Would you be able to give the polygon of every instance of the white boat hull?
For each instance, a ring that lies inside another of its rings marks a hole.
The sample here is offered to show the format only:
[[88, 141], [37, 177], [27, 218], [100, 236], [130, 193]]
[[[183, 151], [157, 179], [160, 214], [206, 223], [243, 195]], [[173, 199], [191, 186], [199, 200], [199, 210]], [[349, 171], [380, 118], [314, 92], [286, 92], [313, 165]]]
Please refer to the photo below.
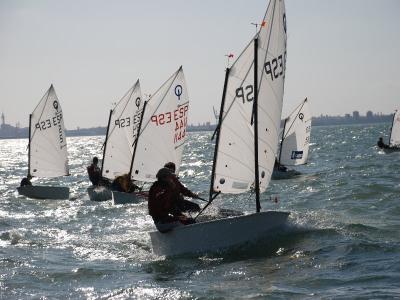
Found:
[[30, 198], [39, 199], [65, 200], [70, 198], [69, 197], [69, 188], [67, 187], [53, 186], [23, 186], [17, 188], [19, 194]]
[[143, 201], [144, 197], [136, 193], [128, 193], [122, 192], [112, 191], [112, 195], [113, 203], [116, 204], [123, 204], [138, 203], [142, 201]]
[[287, 212], [268, 211], [253, 214], [221, 219], [200, 223], [177, 227], [166, 233], [154, 232], [150, 232], [153, 252], [158, 255], [172, 256], [191, 253], [207, 252], [211, 252], [227, 248], [233, 246], [255, 241], [267, 237], [276, 232], [279, 227], [286, 223], [289, 213]]
[[110, 200], [112, 199], [112, 195], [111, 190], [105, 187], [101, 186], [91, 186], [87, 188], [87, 192], [91, 201], [95, 201], [100, 202]]
[[271, 178], [272, 180], [289, 179], [299, 175], [301, 175], [301, 173], [297, 171], [292, 169], [288, 169], [287, 171], [282, 171], [275, 169], [274, 168]]

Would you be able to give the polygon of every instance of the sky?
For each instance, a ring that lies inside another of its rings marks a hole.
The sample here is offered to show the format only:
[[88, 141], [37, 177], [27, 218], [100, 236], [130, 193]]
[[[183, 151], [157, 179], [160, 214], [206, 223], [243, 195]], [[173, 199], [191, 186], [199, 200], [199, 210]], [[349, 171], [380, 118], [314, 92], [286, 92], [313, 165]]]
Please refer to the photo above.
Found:
[[[228, 53], [239, 55], [255, 33], [255, 27], [250, 23], [262, 21], [269, 0], [161, 0], [143, 1], [135, 0], [98, 1], [50, 0], [0, 0], [0, 111], [5, 113], [6, 123], [14, 125], [18, 122], [23, 127], [28, 125], [28, 117], [49, 87], [53, 83], [62, 106], [66, 128], [106, 126], [109, 110], [139, 78], [143, 94], [152, 94], [182, 64], [188, 86], [190, 101], [189, 123], [214, 122], [213, 107], [219, 108]], [[368, 111], [391, 113], [400, 106], [400, 0], [286, 0], [288, 40], [285, 91], [282, 117], [288, 115], [305, 97], [309, 98], [313, 115], [342, 115], [357, 110], [363, 115]]]

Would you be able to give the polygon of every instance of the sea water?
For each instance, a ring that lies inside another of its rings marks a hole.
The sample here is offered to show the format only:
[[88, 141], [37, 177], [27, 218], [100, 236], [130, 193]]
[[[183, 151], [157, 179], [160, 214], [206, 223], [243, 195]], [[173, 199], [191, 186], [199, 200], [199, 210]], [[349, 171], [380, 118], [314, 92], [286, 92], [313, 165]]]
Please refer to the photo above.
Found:
[[[70, 186], [71, 199], [58, 201], [28, 199], [17, 194], [16, 189], [21, 179], [27, 172], [27, 139], [0, 140], [0, 299], [223, 299], [367, 299], [400, 298], [400, 153], [385, 154], [377, 149], [376, 142], [380, 135], [387, 137], [390, 124], [344, 126], [313, 127], [308, 165], [295, 168], [303, 174], [293, 179], [272, 181], [267, 191], [261, 195], [262, 210], [282, 210], [291, 212], [287, 225], [267, 240], [240, 246], [222, 252], [170, 258], [153, 255], [148, 232], [155, 229], [144, 202], [130, 205], [113, 205], [111, 201], [99, 203], [89, 201], [86, 189], [89, 185], [86, 169], [94, 155], [101, 157], [101, 146], [105, 137], [68, 137], [69, 164], [71, 176], [57, 179], [34, 179], [32, 183]], [[208, 194], [214, 145], [210, 140], [211, 132], [189, 133], [179, 177], [185, 185], [205, 198]], [[254, 194], [219, 196], [210, 208], [222, 207], [249, 212], [255, 211]]]

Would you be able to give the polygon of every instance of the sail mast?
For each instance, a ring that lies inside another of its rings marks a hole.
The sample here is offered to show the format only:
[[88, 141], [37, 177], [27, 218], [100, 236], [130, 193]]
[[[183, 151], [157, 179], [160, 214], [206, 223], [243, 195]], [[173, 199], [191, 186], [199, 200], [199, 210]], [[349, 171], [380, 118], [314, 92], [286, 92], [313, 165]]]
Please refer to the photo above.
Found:
[[254, 153], [255, 171], [255, 182], [256, 204], [256, 212], [260, 212], [261, 207], [260, 202], [259, 170], [258, 149], [258, 38], [255, 38], [254, 41], [254, 101], [253, 105], [254, 129]]
[[395, 118], [397, 110], [396, 110], [393, 115], [392, 122], [392, 124], [389, 138], [389, 144], [388, 142], [389, 146], [391, 142], [390, 141], [391, 141], [393, 129], [394, 123]]
[[30, 173], [30, 169], [31, 153], [31, 124], [32, 114], [30, 114], [29, 117], [29, 132], [28, 149], [28, 175], [32, 175]]
[[284, 124], [283, 128], [281, 141], [280, 145], [280, 149], [278, 161], [280, 164], [282, 151], [283, 140], [284, 142], [284, 137], [285, 133], [286, 125], [288, 118], [286, 118], [284, 122]]
[[226, 93], [229, 76], [230, 68], [226, 68], [225, 78], [221, 104], [219, 115], [218, 124], [212, 138], [213, 140], [215, 134], [216, 136], [216, 140], [215, 144], [213, 161], [212, 168], [211, 181], [209, 195], [209, 200], [211, 203], [214, 190], [213, 192], [214, 177], [215, 177], [216, 162], [217, 156], [220, 137], [220, 130], [223, 117], [223, 112], [225, 103]]
[[110, 125], [111, 118], [113, 111], [111, 108], [109, 115], [108, 125], [107, 128], [105, 141], [104, 143], [103, 156], [101, 170], [101, 177], [103, 177], [103, 168], [105, 159], [105, 155], [106, 151], [108, 137]]
[[140, 132], [144, 115], [145, 110], [147, 103], [147, 101], [145, 101], [143, 105], [142, 114], [141, 112], [141, 117], [137, 131], [137, 134], [136, 139], [134, 142], [134, 147], [133, 151], [132, 156], [129, 173], [129, 178], [131, 178], [133, 165], [134, 164], [134, 160], [136, 152], [138, 142], [140, 134]]

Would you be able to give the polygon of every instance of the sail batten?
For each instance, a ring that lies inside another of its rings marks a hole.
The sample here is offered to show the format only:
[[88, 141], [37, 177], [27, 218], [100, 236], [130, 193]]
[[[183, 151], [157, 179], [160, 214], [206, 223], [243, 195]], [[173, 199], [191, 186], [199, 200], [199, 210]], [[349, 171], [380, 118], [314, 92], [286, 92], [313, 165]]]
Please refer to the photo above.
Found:
[[52, 84], [30, 116], [30, 125], [28, 170], [30, 175], [40, 177], [56, 177], [65, 175], [69, 175], [67, 145], [65, 133], [65, 129], [62, 110], [60, 103], [54, 89]]

